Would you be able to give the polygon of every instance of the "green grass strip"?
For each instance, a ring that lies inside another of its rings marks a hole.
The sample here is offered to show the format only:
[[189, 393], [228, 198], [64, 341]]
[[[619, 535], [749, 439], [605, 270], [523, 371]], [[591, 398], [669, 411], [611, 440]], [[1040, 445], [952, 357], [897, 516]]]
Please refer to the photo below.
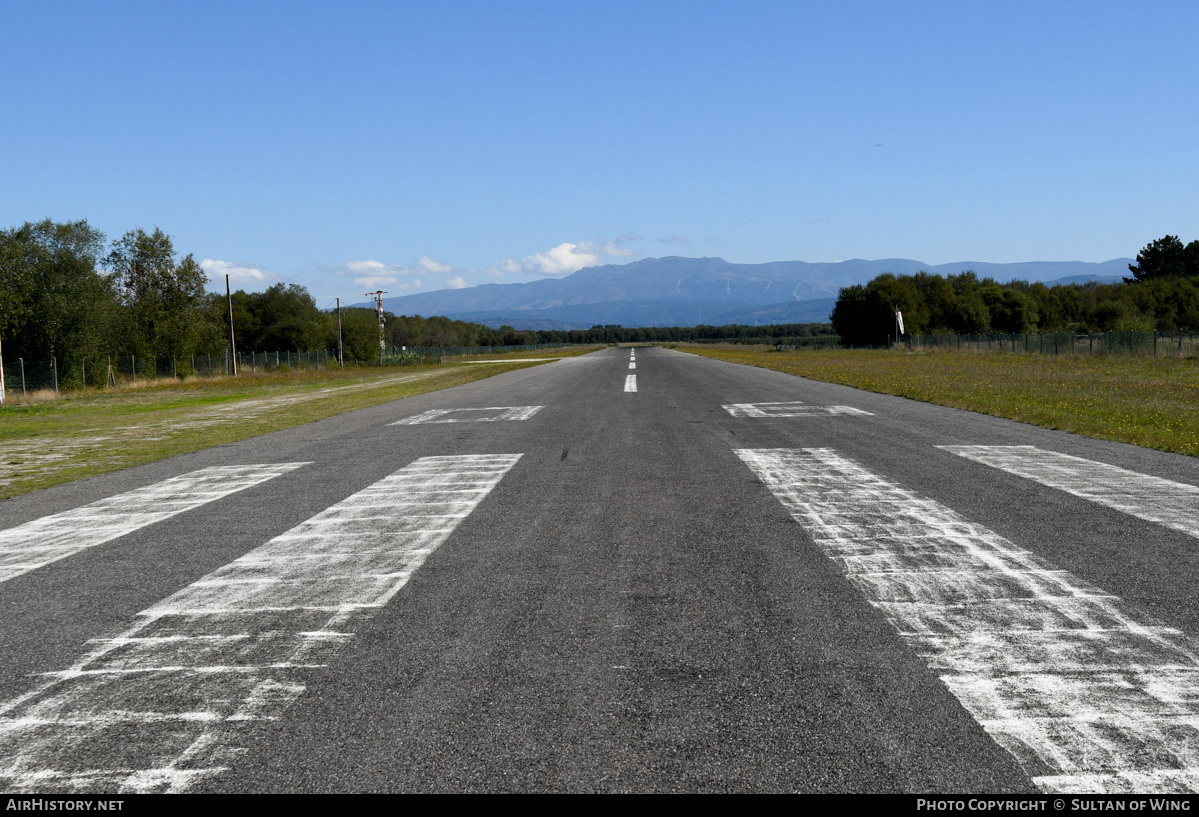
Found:
[[1192, 358], [1148, 358], [1125, 356], [1048, 356], [1001, 353], [965, 353], [950, 351], [825, 350], [778, 351], [764, 347], [680, 345], [678, 349], [721, 360], [766, 368], [806, 378], [958, 408], [1093, 437], [1199, 457], [1199, 360]]

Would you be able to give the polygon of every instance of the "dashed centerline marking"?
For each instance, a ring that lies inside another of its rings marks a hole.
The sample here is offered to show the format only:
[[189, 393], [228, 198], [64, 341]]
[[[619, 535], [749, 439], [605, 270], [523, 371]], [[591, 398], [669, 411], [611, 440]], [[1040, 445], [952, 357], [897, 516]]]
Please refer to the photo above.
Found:
[[636, 369], [636, 363], [632, 361], [631, 361], [628, 368], [631, 369]]
[[518, 407], [491, 407], [475, 408], [435, 409], [394, 422], [389, 425], [407, 425], [441, 423], [516, 421], [528, 420], [544, 406], [520, 406]]
[[624, 392], [637, 392], [637, 382], [636, 375], [627, 375], [624, 386]]
[[962, 457], [1039, 483], [1142, 519], [1160, 524], [1199, 538], [1199, 487], [1135, 472], [1103, 463], [1029, 446], [980, 446], [944, 445], [936, 447]]
[[721, 407], [734, 417], [763, 418], [780, 418], [845, 415], [858, 416], [873, 416], [873, 414], [850, 406], [809, 406], [800, 401], [778, 402], [728, 404]]
[[744, 449], [736, 451], [814, 540], [940, 678], [985, 730], [1017, 759], [1040, 789], [1049, 792], [1158, 792], [1199, 790], [1199, 643], [1178, 630], [1146, 621], [1130, 612], [1121, 601], [932, 500], [892, 484], [830, 449]]
[[0, 532], [0, 582], [4, 582], [61, 559], [280, 476], [310, 463], [301, 462], [209, 467], [104, 499], [64, 512], [44, 517]]
[[115, 638], [97, 640], [88, 654], [32, 691], [0, 706], [0, 789], [13, 792], [72, 791], [179, 792], [222, 772], [237, 755], [244, 723], [277, 719], [304, 690], [304, 672], [325, 665], [353, 634], [350, 628], [372, 617], [477, 506], [523, 455], [425, 457], [337, 504], [138, 614], [139, 621]]

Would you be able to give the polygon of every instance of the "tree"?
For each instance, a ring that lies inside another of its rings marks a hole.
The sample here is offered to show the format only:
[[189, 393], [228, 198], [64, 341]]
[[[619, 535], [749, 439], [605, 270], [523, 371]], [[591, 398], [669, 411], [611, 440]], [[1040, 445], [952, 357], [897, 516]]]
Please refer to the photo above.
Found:
[[68, 367], [78, 362], [81, 357], [109, 353], [116, 349], [113, 328], [118, 321], [116, 298], [110, 279], [96, 270], [96, 263], [104, 245], [104, 235], [83, 221], [59, 223], [46, 219], [0, 233], [0, 330], [10, 333], [9, 355], [41, 360], [56, 357]]
[[1137, 254], [1137, 264], [1130, 264], [1129, 269], [1133, 274], [1133, 278], [1124, 278], [1125, 284], [1160, 278], [1193, 276], [1199, 274], [1199, 241], [1193, 241], [1185, 247], [1177, 236], [1167, 235], [1148, 244]]
[[831, 317], [832, 324], [845, 345], [883, 345], [888, 343], [895, 330], [895, 308], [903, 313], [906, 334], [920, 334], [929, 326], [929, 312], [922, 293], [913, 277], [882, 273], [864, 286], [856, 285], [841, 289]]
[[379, 358], [379, 334], [377, 313], [372, 309], [357, 307], [349, 307], [342, 310], [344, 353], [345, 359], [368, 363], [377, 362]]
[[17, 235], [17, 230], [2, 230], [0, 234], [0, 339], [12, 340], [11, 333], [24, 323], [31, 310], [33, 272], [25, 245]]
[[1028, 332], [1035, 326], [1037, 315], [1036, 305], [1032, 298], [1012, 286], [1002, 287], [991, 279], [987, 279], [982, 289], [982, 299], [988, 311], [990, 328], [994, 331], [1006, 334], [1018, 334]]
[[105, 260], [118, 286], [131, 332], [126, 345], [144, 355], [180, 357], [190, 354], [197, 344], [205, 317], [205, 293], [206, 275], [190, 254], [177, 264], [171, 238], [156, 227], [151, 235], [138, 228], [128, 232], [114, 244]]
[[306, 288], [300, 285], [278, 283], [255, 297], [258, 302], [257, 320], [262, 332], [260, 349], [264, 351], [310, 350], [317, 348], [324, 348], [328, 326], [327, 316], [320, 312]]

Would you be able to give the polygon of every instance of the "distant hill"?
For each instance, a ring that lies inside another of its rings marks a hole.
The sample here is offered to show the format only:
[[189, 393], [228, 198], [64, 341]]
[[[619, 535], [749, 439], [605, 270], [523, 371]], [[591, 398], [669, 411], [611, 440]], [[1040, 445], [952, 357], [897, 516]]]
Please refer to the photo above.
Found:
[[552, 329], [588, 328], [597, 324], [619, 324], [626, 327], [716, 325], [736, 323], [756, 325], [826, 321], [841, 287], [864, 283], [883, 272], [910, 274], [922, 270], [947, 275], [967, 270], [1004, 282], [1016, 279], [1069, 283], [1085, 280], [1120, 280], [1132, 259], [1117, 259], [1105, 262], [1030, 262], [1007, 264], [977, 262], [931, 265], [909, 259], [853, 260], [825, 263], [795, 261], [760, 264], [733, 264], [719, 258], [649, 258], [627, 264], [589, 267], [562, 278], [512, 284], [493, 284], [384, 299], [384, 308], [396, 314], [440, 315], [497, 327], [506, 324], [521, 329]]

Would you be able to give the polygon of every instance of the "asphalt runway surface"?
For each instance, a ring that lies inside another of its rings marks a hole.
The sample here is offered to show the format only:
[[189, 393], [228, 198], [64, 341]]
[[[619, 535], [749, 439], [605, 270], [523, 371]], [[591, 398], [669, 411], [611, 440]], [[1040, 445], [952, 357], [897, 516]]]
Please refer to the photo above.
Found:
[[6, 791], [367, 792], [465, 791], [1159, 792], [1199, 790], [1199, 461], [656, 348], [612, 348], [0, 502], [0, 788]]

